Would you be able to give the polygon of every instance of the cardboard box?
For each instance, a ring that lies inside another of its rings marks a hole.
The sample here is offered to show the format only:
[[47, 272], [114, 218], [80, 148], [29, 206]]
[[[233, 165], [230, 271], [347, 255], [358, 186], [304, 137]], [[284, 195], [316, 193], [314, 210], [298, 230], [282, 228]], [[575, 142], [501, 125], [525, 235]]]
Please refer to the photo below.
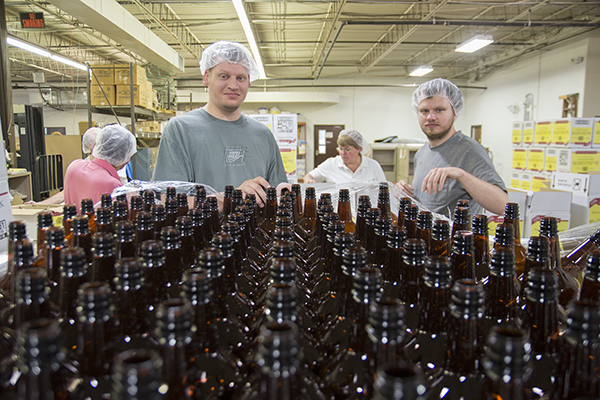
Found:
[[144, 121], [137, 124], [138, 128], [142, 130], [144, 132], [157, 133], [161, 133], [162, 131], [162, 125], [160, 121]]
[[110, 64], [101, 64], [99, 65], [91, 65], [92, 72], [91, 83], [93, 85], [115, 85], [115, 72], [114, 65]]
[[513, 122], [512, 133], [512, 144], [515, 145], [521, 145], [523, 140], [523, 122]]
[[527, 170], [534, 172], [543, 172], [544, 170], [545, 152], [545, 148], [532, 147], [528, 149], [527, 160]]
[[[88, 121], [81, 121], [78, 124], [79, 128], [79, 132], [81, 136], [82, 135], [89, 129]], [[92, 127], [96, 126], [96, 121], [92, 121]]]
[[[521, 232], [523, 232], [523, 213], [526, 208], [527, 192], [519, 189], [508, 188], [507, 190], [508, 192], [509, 202], [516, 203], [519, 205], [519, 219]], [[488, 235], [491, 237], [495, 236], [496, 230], [497, 225], [503, 223], [503, 216], [494, 214], [487, 211], [485, 213], [488, 217]]]
[[91, 97], [90, 101], [92, 106], [102, 106], [115, 105], [116, 101], [115, 85], [105, 86], [91, 85]]
[[539, 235], [539, 227], [541, 218], [545, 216], [551, 216], [557, 218], [558, 222], [558, 228], [559, 232], [569, 229], [571, 218], [571, 201], [572, 193], [558, 190], [550, 190], [548, 191], [541, 191], [528, 193], [528, 198], [527, 209], [525, 215], [524, 224], [523, 237], [535, 236]]
[[551, 145], [556, 146], [565, 146], [581, 148], [590, 147], [592, 142], [593, 130], [593, 118], [565, 118], [554, 121], [553, 125], [552, 134]]
[[[116, 104], [120, 106], [127, 106], [131, 105], [131, 85], [116, 85]], [[134, 85], [134, 106], [147, 107], [147, 93], [145, 89], [145, 85]]]
[[570, 172], [571, 148], [548, 147], [546, 150], [545, 165], [544, 169], [546, 173], [561, 172]]
[[591, 150], [571, 150], [570, 171], [572, 173], [584, 174], [591, 172], [600, 172], [600, 150], [589, 149]]
[[534, 121], [525, 121], [523, 124], [523, 138], [522, 143], [525, 145], [531, 145], [534, 143], [536, 126]]
[[571, 223], [571, 227], [574, 227], [600, 221], [600, 175], [595, 174], [554, 173], [552, 176], [552, 189], [567, 191], [572, 193], [571, 213], [572, 217]]
[[[116, 64], [114, 69], [115, 73], [115, 85], [130, 85], [130, 68], [129, 64]], [[138, 65], [133, 65], [133, 81], [134, 85], [145, 86], [146, 80], [146, 73], [144, 68]]]
[[535, 192], [546, 190], [550, 188], [551, 186], [551, 175], [549, 174], [532, 174], [531, 181], [531, 190]]
[[516, 170], [525, 170], [527, 167], [527, 159], [528, 153], [527, 149], [523, 148], [514, 148], [513, 151], [513, 155], [512, 168]]
[[535, 133], [534, 144], [538, 146], [544, 146], [550, 144], [551, 139], [552, 135], [553, 121], [542, 121], [536, 122], [535, 129]]

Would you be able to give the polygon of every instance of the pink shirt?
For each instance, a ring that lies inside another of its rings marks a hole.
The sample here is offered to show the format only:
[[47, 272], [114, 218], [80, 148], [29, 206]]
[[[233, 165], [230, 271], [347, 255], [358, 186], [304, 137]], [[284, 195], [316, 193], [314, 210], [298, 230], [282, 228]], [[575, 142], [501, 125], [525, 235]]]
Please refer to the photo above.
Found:
[[91, 161], [83, 160], [82, 159], [71, 162], [67, 169], [64, 181], [64, 194], [65, 204], [75, 204], [80, 210], [81, 204], [81, 200], [85, 198], [91, 198], [95, 204], [99, 202], [102, 194], [107, 193], [111, 193], [116, 188], [123, 185], [114, 167], [110, 165], [107, 161], [96, 158]]

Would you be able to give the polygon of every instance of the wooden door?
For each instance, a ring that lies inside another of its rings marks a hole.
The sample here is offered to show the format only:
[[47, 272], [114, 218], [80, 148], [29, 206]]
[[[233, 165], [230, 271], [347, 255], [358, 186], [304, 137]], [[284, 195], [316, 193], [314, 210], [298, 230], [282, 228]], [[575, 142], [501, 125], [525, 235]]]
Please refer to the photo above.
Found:
[[314, 125], [314, 166], [316, 167], [328, 158], [338, 156], [337, 147], [337, 139], [340, 132], [345, 129], [345, 125]]
[[482, 131], [482, 125], [472, 125], [471, 128], [471, 138], [475, 139], [477, 142], [481, 143]]

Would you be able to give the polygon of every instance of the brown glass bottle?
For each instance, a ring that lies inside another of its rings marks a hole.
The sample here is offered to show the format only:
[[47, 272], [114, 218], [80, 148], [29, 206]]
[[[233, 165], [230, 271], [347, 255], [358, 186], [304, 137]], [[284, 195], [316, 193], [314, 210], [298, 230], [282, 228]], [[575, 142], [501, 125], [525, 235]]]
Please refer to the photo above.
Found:
[[194, 209], [198, 209], [203, 202], [206, 201], [207, 196], [205, 187], [202, 185], [196, 185], [194, 195]]
[[486, 350], [482, 362], [485, 376], [484, 381], [482, 399], [487, 400], [505, 399], [520, 400], [526, 400], [531, 398], [529, 382], [532, 371], [530, 361], [532, 356], [530, 347], [525, 332], [512, 325], [496, 326], [488, 336]]
[[104, 282], [112, 284], [114, 277], [115, 254], [114, 251], [114, 240], [113, 235], [102, 232], [97, 232], [92, 238], [93, 258], [91, 271], [92, 275], [90, 280]]
[[[577, 271], [582, 270], [585, 266], [588, 254], [592, 251], [600, 251], [600, 229], [591, 235], [561, 260], [561, 265], [573, 276], [577, 276]], [[570, 269], [575, 269], [576, 271], [571, 272]]]
[[277, 208], [277, 194], [275, 188], [266, 188], [266, 203], [264, 209], [265, 217], [260, 226], [259, 231], [261, 232], [263, 243], [270, 240], [275, 229], [275, 223]]
[[167, 277], [167, 289], [169, 292], [172, 287], [178, 294], [183, 272], [183, 258], [179, 230], [171, 226], [165, 226], [161, 232], [161, 239], [164, 251], [165, 261], [165, 269]]
[[102, 207], [96, 208], [96, 232], [103, 232], [113, 234], [114, 232], [114, 228], [112, 222], [112, 216], [110, 208]]
[[544, 268], [534, 268], [529, 272], [524, 291], [525, 303], [522, 309], [522, 327], [527, 333], [532, 346], [533, 359], [531, 383], [532, 390], [540, 396], [552, 394], [554, 387], [554, 383], [557, 379], [559, 335], [558, 295], [559, 296], [557, 275], [551, 270]]
[[487, 277], [490, 273], [489, 264], [489, 250], [488, 219], [485, 214], [477, 214], [473, 217], [472, 224], [472, 229], [474, 240], [474, 251], [475, 273], [476, 279], [480, 281]]
[[166, 386], [163, 381], [163, 377], [160, 371], [162, 370], [162, 360], [159, 355], [155, 350], [147, 349], [125, 350], [116, 356], [111, 377], [112, 385], [111, 398], [123, 400], [164, 400], [166, 397]]
[[130, 221], [134, 222], [134, 224], [137, 219], [137, 216], [138, 212], [143, 211], [143, 201], [140, 195], [135, 195], [130, 197], [129, 202], [130, 202], [129, 217]]
[[399, 298], [400, 275], [402, 267], [402, 257], [404, 242], [406, 239], [406, 230], [402, 227], [392, 225], [388, 231], [387, 242], [387, 257], [386, 262], [383, 268], [383, 278], [384, 282], [383, 287], [385, 296], [392, 298]]
[[204, 234], [204, 223], [205, 223], [204, 219], [199, 208], [188, 211], [188, 216], [190, 219], [192, 227], [194, 244], [194, 248], [197, 254], [205, 246], [208, 241]]
[[300, 221], [303, 216], [302, 197], [302, 191], [301, 193], [302, 188], [300, 184], [292, 184], [292, 192], [295, 198], [294, 209], [294, 219], [296, 222]]
[[40, 318], [48, 318], [55, 317], [55, 311], [50, 302], [50, 289], [47, 283], [47, 274], [45, 269], [38, 267], [25, 267], [18, 270], [16, 279], [15, 306], [15, 313], [14, 326], [18, 329], [22, 327], [25, 322], [31, 321]]
[[24, 239], [27, 239], [26, 226], [25, 221], [16, 220], [9, 222], [8, 229], [8, 262], [7, 273], [0, 279], [0, 288], [10, 293], [14, 293], [14, 280], [16, 275], [15, 252], [16, 243]]
[[421, 311], [421, 292], [423, 285], [424, 271], [426, 256], [425, 244], [423, 240], [407, 238], [404, 243], [403, 260], [401, 272], [400, 299], [404, 304], [405, 308], [405, 323], [410, 329], [415, 330], [418, 328]]
[[404, 227], [406, 210], [408, 206], [412, 204], [412, 199], [409, 197], [402, 197], [399, 201], [399, 205], [398, 218], [397, 225], [403, 227]]
[[392, 220], [388, 217], [381, 216], [376, 220], [375, 231], [375, 237], [373, 249], [367, 256], [370, 263], [375, 265], [383, 270], [387, 261], [387, 239], [389, 230], [392, 225]]
[[454, 211], [454, 220], [453, 220], [451, 236], [453, 242], [456, 232], [462, 230], [467, 231], [471, 231], [472, 228], [471, 223], [471, 219], [468, 208], [461, 207], [457, 207]]
[[356, 216], [356, 227], [355, 231], [356, 241], [362, 245], [364, 245], [365, 225], [367, 211], [371, 208], [371, 203], [369, 195], [359, 195]]
[[556, 272], [559, 278], [559, 287], [560, 291], [559, 300], [562, 307], [566, 309], [569, 303], [577, 299], [579, 295], [580, 284], [577, 280], [566, 272], [562, 267], [560, 253], [560, 245], [558, 231], [558, 223], [557, 218], [545, 216], [540, 221], [540, 228], [539, 232], [541, 236], [547, 237], [549, 241], [549, 260], [550, 268]]
[[455, 233], [453, 238], [452, 249], [452, 253], [451, 257], [453, 266], [453, 271], [452, 275], [455, 280], [464, 279], [476, 279], [475, 273], [474, 250], [474, 234], [470, 231], [460, 230]]
[[191, 218], [188, 215], [177, 217], [176, 226], [180, 234], [181, 248], [182, 252], [183, 266], [182, 271], [194, 267], [196, 256], [196, 247], [194, 235], [194, 229]]
[[63, 227], [65, 234], [65, 239], [69, 246], [72, 242], [72, 219], [78, 215], [77, 208], [76, 204], [65, 204], [63, 207]]
[[449, 221], [439, 219], [434, 221], [432, 231], [432, 237], [431, 256], [451, 256], [450, 226]]
[[96, 231], [96, 227], [95, 214], [93, 200], [90, 198], [86, 198], [81, 200], [81, 207], [80, 216], [87, 216], [88, 220], [88, 224], [90, 229], [90, 233], [93, 235]]
[[586, 300], [600, 302], [600, 251], [595, 251], [590, 253], [587, 260], [587, 264], [579, 297], [580, 300]]
[[142, 192], [142, 196], [144, 207], [144, 211], [147, 212], [151, 213], [152, 209], [152, 207], [155, 203], [155, 192], [151, 190], [147, 189], [149, 190], [145, 190]]
[[348, 189], [340, 189], [339, 193], [338, 202], [338, 210], [339, 220], [345, 224], [345, 231], [349, 233], [353, 233], [356, 229], [356, 225], [353, 220], [350, 204], [350, 197]]
[[449, 306], [453, 281], [451, 274], [451, 261], [449, 257], [443, 256], [431, 256], [426, 259], [423, 287], [421, 291], [421, 314], [417, 331], [416, 344], [409, 349], [408, 356], [411, 361], [419, 365], [426, 375], [432, 375], [442, 368], [446, 359], [447, 333], [447, 328], [450, 321], [449, 314]]
[[375, 379], [374, 388], [373, 400], [395, 400], [399, 399], [410, 400], [423, 400], [427, 399], [426, 386], [425, 378], [420, 370], [416, 367], [406, 362], [400, 362], [394, 365], [384, 366], [377, 371]]
[[425, 243], [427, 255], [431, 255], [432, 247], [432, 215], [430, 211], [420, 211], [417, 217], [417, 236], [415, 237], [422, 239]]
[[91, 264], [93, 260], [92, 247], [92, 236], [90, 231], [88, 222], [87, 217], [75, 217], [72, 221], [72, 235], [71, 247], [79, 247], [83, 249], [86, 255], [86, 263]]
[[178, 216], [186, 216], [189, 210], [189, 208], [188, 197], [186, 193], [177, 193], [176, 197], [177, 201], [178, 211]]
[[218, 233], [220, 229], [219, 218], [219, 212], [218, 201], [216, 197], [212, 196], [208, 197], [207, 196], [207, 201], [210, 207], [211, 221], [211, 226], [213, 234]]
[[537, 236], [533, 236], [529, 238], [527, 253], [527, 257], [525, 262], [523, 275], [519, 276], [518, 277], [521, 283], [521, 300], [525, 301], [524, 291], [527, 286], [527, 281], [529, 273], [532, 269], [537, 268], [547, 269], [550, 270], [549, 249], [549, 242], [547, 237]]
[[514, 258], [514, 254], [510, 249], [504, 248], [498, 248], [492, 254], [492, 258], [490, 266], [490, 274], [484, 285], [486, 294], [486, 318], [494, 325], [506, 322], [518, 323], [518, 297], [520, 293], [520, 286], [516, 274], [516, 270]]
[[224, 219], [226, 219], [228, 215], [232, 212], [232, 195], [234, 188], [234, 186], [230, 185], [226, 185], [224, 190], [223, 203], [223, 212], [222, 214]]
[[[45, 267], [49, 277], [52, 288], [59, 286], [60, 276], [60, 254], [61, 250], [67, 247], [64, 234], [64, 230], [60, 225], [55, 227], [52, 227], [47, 230], [45, 235], [46, 239], [45, 253], [43, 257], [45, 261]], [[60, 293], [59, 289], [56, 293]]]
[[521, 276], [523, 274], [525, 261], [527, 252], [523, 245], [521, 243], [521, 223], [519, 213], [519, 205], [516, 203], [506, 203], [503, 222], [505, 224], [511, 224], [513, 227], [515, 260], [517, 271], [517, 276]]
[[115, 265], [114, 293], [115, 315], [118, 335], [119, 339], [127, 343], [131, 342], [133, 337], [140, 337], [146, 335], [149, 329], [149, 325], [148, 316], [146, 310], [148, 309], [147, 288], [141, 259], [136, 257], [118, 259]]
[[165, 205], [160, 204], [156, 204], [152, 206], [152, 213], [151, 211], [152, 218], [152, 222], [154, 234], [154, 240], [161, 240], [161, 232], [163, 227], [167, 226]]
[[59, 322], [48, 319], [37, 319], [24, 324], [19, 336], [16, 354], [17, 358], [16, 365], [21, 374], [16, 384], [17, 399], [68, 399], [71, 385], [76, 384], [77, 374], [67, 367]]
[[439, 374], [433, 376], [429, 393], [432, 398], [442, 398], [442, 393], [448, 398], [480, 399], [482, 392], [482, 375], [480, 371], [480, 362], [484, 347], [483, 339], [482, 324], [484, 316], [484, 288], [473, 280], [464, 279], [455, 281], [452, 291], [452, 296], [450, 306], [450, 320], [448, 332], [448, 356], [446, 366]]
[[79, 372], [83, 381], [80, 390], [84, 397], [94, 398], [102, 398], [110, 392], [110, 364], [112, 360], [111, 341], [114, 337], [114, 311], [111, 297], [112, 293], [108, 283], [96, 282], [90, 282], [82, 284], [78, 291], [77, 322], [78, 336], [77, 357], [79, 364]]
[[45, 237], [47, 229], [53, 226], [52, 212], [48, 210], [43, 210], [38, 213], [37, 218], [37, 255], [41, 257], [45, 256], [45, 247], [46, 237]]
[[113, 230], [114, 230], [117, 222], [121, 221], [125, 221], [129, 220], [129, 216], [128, 211], [127, 202], [118, 200], [113, 203], [112, 214], [112, 218]]
[[135, 231], [133, 223], [128, 220], [117, 222], [115, 226], [115, 259], [118, 260], [122, 258], [134, 257], [137, 255], [135, 239]]
[[365, 221], [364, 247], [371, 258], [375, 251], [375, 241], [376, 237], [375, 232], [376, 224], [381, 215], [381, 211], [377, 208], [372, 208], [367, 211], [367, 215]]
[[167, 298], [167, 272], [165, 269], [165, 261], [163, 245], [160, 241], [150, 240], [142, 242], [139, 255], [142, 260], [142, 267], [144, 274], [144, 278], [148, 304], [148, 308], [151, 312], [155, 309], [156, 305]]
[[379, 182], [379, 188], [377, 206], [381, 211], [382, 215], [392, 220], [394, 224], [397, 224], [397, 215], [391, 212], [390, 198], [389, 187], [387, 182]]
[[14, 245], [13, 256], [13, 264], [15, 273], [11, 275], [12, 281], [9, 281], [10, 292], [13, 297], [13, 303], [16, 304], [15, 297], [17, 293], [18, 277], [20, 270], [32, 267], [39, 267], [44, 268], [44, 260], [35, 256], [34, 252], [33, 245], [29, 239], [25, 238], [17, 241]]
[[165, 217], [165, 221], [164, 226], [174, 227], [176, 219], [178, 216], [178, 204], [176, 198], [170, 199], [165, 199], [164, 203]]
[[141, 255], [141, 247], [144, 242], [148, 240], [154, 240], [154, 232], [153, 228], [152, 217], [150, 213], [144, 211], [140, 211], [137, 216], [136, 224], [135, 229], [135, 234], [136, 254]]
[[60, 251], [60, 284], [59, 302], [60, 316], [64, 323], [74, 327], [76, 322], [77, 291], [79, 287], [87, 281], [87, 266], [85, 254], [81, 248], [69, 247], [71, 248], [65, 248]]
[[419, 207], [415, 204], [411, 204], [406, 206], [404, 223], [404, 227], [406, 230], [407, 238], [417, 238], [417, 220], [419, 212]]
[[105, 194], [101, 194], [100, 201], [100, 207], [109, 208], [112, 210], [112, 198], [110, 193], [103, 193]]
[[576, 301], [569, 306], [568, 325], [561, 342], [559, 376], [557, 387], [558, 395], [566, 399], [570, 399], [587, 396], [596, 398], [600, 397], [600, 377], [598, 373], [600, 354], [600, 306], [597, 302], [587, 301]]

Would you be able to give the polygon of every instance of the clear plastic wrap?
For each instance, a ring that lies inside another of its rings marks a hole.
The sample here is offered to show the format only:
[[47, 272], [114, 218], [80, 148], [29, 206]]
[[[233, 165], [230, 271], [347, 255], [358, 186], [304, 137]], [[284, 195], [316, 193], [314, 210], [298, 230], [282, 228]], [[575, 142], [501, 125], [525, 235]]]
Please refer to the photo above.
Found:
[[[146, 190], [151, 190], [158, 194], [166, 193], [167, 187], [175, 187], [177, 193], [185, 193], [189, 196], [193, 197], [195, 194], [195, 187], [201, 184], [181, 181], [147, 181], [133, 180], [122, 186], [115, 189], [111, 195], [112, 199], [124, 194], [128, 197], [139, 194]], [[202, 184], [205, 189], [207, 196], [222, 196], [215, 189], [210, 186]], [[156, 195], [155, 202], [159, 203], [161, 197]]]
[[589, 224], [578, 226], [559, 233], [559, 235], [561, 246], [561, 257], [563, 257], [573, 250], [589, 237], [593, 234], [600, 229], [600, 222], [595, 222]]

